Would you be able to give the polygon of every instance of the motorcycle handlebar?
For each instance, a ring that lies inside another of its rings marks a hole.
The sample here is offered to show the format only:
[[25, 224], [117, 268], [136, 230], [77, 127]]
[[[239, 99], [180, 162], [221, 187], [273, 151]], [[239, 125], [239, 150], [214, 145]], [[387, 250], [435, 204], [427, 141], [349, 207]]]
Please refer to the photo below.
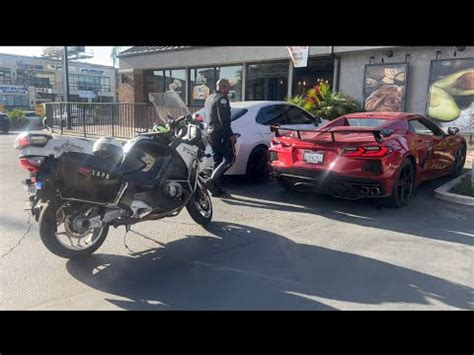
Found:
[[170, 126], [174, 127], [176, 126], [187, 119], [189, 117], [187, 116], [181, 116], [177, 118], [173, 118], [172, 116], [168, 115], [169, 121]]

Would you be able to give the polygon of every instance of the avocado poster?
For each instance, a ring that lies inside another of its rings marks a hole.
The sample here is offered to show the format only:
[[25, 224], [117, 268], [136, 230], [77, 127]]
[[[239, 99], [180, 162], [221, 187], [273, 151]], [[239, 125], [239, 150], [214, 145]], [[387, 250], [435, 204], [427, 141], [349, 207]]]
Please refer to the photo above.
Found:
[[428, 116], [441, 122], [444, 127], [455, 126], [464, 132], [474, 132], [474, 58], [464, 58], [462, 59], [457, 59], [435, 60], [431, 61], [426, 110]]
[[407, 74], [408, 68], [408, 63], [391, 63], [389, 64], [367, 64], [365, 67], [363, 93], [364, 111], [379, 111], [400, 112], [405, 110]]

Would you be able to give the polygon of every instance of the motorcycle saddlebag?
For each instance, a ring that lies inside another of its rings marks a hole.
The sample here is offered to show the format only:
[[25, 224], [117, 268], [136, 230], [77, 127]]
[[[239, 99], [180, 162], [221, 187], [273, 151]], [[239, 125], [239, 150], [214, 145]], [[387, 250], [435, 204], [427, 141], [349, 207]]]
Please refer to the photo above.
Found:
[[118, 168], [119, 163], [92, 155], [74, 152], [69, 152], [62, 155], [57, 167], [57, 183], [62, 196], [66, 198], [72, 198], [102, 203], [112, 203], [116, 198], [120, 190], [123, 181]]

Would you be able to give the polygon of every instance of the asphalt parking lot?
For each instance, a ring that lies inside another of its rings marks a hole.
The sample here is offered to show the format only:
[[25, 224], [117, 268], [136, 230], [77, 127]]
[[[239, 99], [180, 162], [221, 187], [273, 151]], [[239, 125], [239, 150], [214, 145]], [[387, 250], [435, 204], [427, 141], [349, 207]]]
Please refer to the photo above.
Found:
[[139, 235], [129, 232], [124, 245], [124, 228], [111, 229], [103, 246], [87, 260], [73, 261], [58, 258], [47, 251], [40, 241], [36, 223], [28, 231], [27, 216], [23, 209], [26, 192], [20, 182], [27, 174], [19, 167], [13, 143], [14, 133], [0, 136], [0, 309], [150, 309], [154, 310], [189, 309], [301, 309], [313, 310], [386, 309], [392, 310], [433, 309], [474, 309], [474, 208], [433, 199], [433, 190], [448, 180], [440, 179], [422, 185], [409, 205], [401, 209], [378, 208], [372, 201], [351, 201], [310, 194], [289, 192], [273, 182], [259, 185], [249, 184], [238, 178], [227, 179], [226, 187], [233, 197], [225, 199], [214, 199], [214, 222], [207, 230], [194, 223], [185, 210], [179, 216], [159, 221], [145, 222], [132, 227]]

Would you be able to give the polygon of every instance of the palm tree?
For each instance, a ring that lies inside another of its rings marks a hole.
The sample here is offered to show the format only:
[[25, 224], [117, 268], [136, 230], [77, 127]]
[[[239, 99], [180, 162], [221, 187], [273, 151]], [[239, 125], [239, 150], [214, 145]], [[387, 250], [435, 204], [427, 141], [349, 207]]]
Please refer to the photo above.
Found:
[[113, 46], [111, 52], [111, 57], [113, 62], [113, 66], [114, 68], [116, 67], [116, 63], [118, 58], [118, 54], [125, 49], [129, 47], [117, 46]]

